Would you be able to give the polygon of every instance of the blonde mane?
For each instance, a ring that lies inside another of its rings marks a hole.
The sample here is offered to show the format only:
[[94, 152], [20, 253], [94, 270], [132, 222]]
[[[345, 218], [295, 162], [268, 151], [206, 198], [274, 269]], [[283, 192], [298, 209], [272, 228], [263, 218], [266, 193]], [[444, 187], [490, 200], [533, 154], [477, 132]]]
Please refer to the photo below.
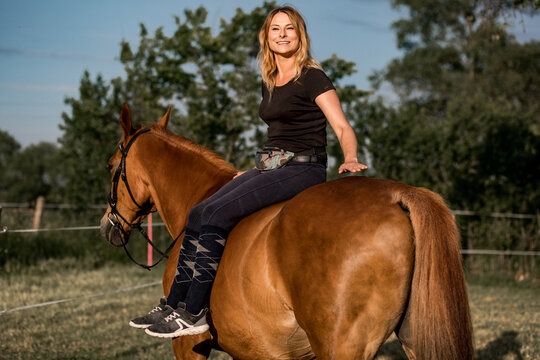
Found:
[[152, 133], [165, 139], [170, 144], [180, 150], [187, 151], [203, 158], [214, 165], [219, 170], [228, 173], [236, 173], [237, 169], [230, 163], [225, 160], [220, 156], [207, 148], [198, 144], [191, 140], [182, 136], [175, 134], [167, 129], [162, 127], [155, 123], [151, 125]]

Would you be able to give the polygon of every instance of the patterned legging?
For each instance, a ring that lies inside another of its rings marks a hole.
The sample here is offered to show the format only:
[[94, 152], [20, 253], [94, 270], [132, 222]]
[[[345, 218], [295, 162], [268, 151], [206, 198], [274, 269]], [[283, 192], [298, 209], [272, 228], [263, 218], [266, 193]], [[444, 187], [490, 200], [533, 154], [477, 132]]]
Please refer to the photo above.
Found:
[[309, 187], [326, 181], [326, 169], [324, 165], [313, 163], [292, 163], [284, 167], [271, 171], [262, 173], [255, 169], [251, 170], [232, 180], [213, 195], [196, 206], [190, 211], [185, 235], [183, 240], [176, 273], [167, 301], [169, 305], [175, 308], [179, 301], [185, 302], [187, 310], [193, 314], [199, 313], [203, 308], [212, 286], [226, 241], [228, 234], [239, 221], [256, 211], [265, 207], [290, 198]]

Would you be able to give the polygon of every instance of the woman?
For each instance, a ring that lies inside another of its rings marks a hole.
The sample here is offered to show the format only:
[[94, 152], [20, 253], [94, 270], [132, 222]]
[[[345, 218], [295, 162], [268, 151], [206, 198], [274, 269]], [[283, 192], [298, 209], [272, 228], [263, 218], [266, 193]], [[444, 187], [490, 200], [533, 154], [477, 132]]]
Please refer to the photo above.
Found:
[[270, 12], [259, 34], [260, 47], [259, 60], [263, 82], [262, 87], [263, 98], [259, 110], [260, 117], [268, 124], [268, 140], [255, 169], [238, 173], [235, 178], [213, 195], [190, 210], [177, 268], [177, 272], [167, 299], [163, 298], [160, 304], [145, 316], [132, 320], [129, 325], [145, 329], [147, 334], [160, 337], [173, 337], [198, 334], [208, 330], [205, 303], [210, 292], [228, 234], [241, 219], [262, 208], [290, 198], [309, 187], [326, 181], [326, 120], [330, 123], [340, 142], [346, 160], [339, 168], [339, 173], [360, 171], [368, 168], [357, 161], [357, 144], [355, 135], [342, 110], [334, 86], [309, 53], [310, 42], [303, 19], [294, 8], [287, 6], [277, 8]]

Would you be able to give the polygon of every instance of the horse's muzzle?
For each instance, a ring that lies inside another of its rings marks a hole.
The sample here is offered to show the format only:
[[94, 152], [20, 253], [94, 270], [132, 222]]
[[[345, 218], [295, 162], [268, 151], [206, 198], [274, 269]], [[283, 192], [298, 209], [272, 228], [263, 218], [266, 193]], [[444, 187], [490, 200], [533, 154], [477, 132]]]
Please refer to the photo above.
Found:
[[129, 237], [129, 233], [125, 232], [121, 227], [121, 225], [110, 213], [106, 213], [101, 220], [100, 227], [100, 231], [102, 236], [113, 246], [120, 247], [128, 243]]

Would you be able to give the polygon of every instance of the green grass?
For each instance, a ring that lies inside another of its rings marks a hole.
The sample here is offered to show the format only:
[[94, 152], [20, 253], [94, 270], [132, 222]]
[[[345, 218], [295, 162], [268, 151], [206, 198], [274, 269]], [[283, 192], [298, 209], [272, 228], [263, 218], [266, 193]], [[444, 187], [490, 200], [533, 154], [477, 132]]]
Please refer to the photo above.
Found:
[[[162, 293], [161, 285], [98, 297], [80, 298], [82, 296], [160, 281], [163, 267], [151, 272], [145, 271], [132, 265], [113, 263], [97, 266], [70, 259], [38, 262], [35, 266], [21, 268], [16, 271], [3, 272], [0, 276], [0, 310], [60, 299], [79, 298], [69, 302], [25, 310], [10, 312], [0, 316], [0, 359], [159, 359], [174, 358], [170, 341], [146, 336], [142, 331], [130, 328], [127, 324], [131, 318], [144, 313], [154, 306]], [[535, 283], [517, 284], [512, 282], [492, 283], [484, 281], [469, 280], [469, 290], [474, 327], [477, 359], [482, 360], [540, 359], [540, 288]], [[379, 352], [378, 360], [396, 360], [405, 358], [396, 339], [391, 337]], [[225, 353], [213, 352], [211, 359], [230, 359]]]
[[477, 353], [477, 359], [540, 359], [540, 287], [534, 283], [527, 283], [518, 285], [507, 282], [500, 284], [480, 284], [476, 282], [470, 282], [469, 292]]
[[[169, 342], [159, 341], [130, 328], [127, 324], [131, 316], [149, 310], [161, 295], [161, 286], [155, 286], [139, 290], [106, 296], [78, 300], [55, 305], [8, 313], [0, 317], [0, 328], [1, 358], [14, 359], [141, 359], [172, 358], [172, 350]], [[148, 283], [160, 281], [160, 271], [147, 272], [136, 267], [116, 264], [87, 271], [71, 261], [64, 261], [42, 262], [38, 266], [29, 268], [20, 275], [11, 274], [2, 276], [0, 280], [1, 308], [6, 309], [54, 300], [76, 297]]]

